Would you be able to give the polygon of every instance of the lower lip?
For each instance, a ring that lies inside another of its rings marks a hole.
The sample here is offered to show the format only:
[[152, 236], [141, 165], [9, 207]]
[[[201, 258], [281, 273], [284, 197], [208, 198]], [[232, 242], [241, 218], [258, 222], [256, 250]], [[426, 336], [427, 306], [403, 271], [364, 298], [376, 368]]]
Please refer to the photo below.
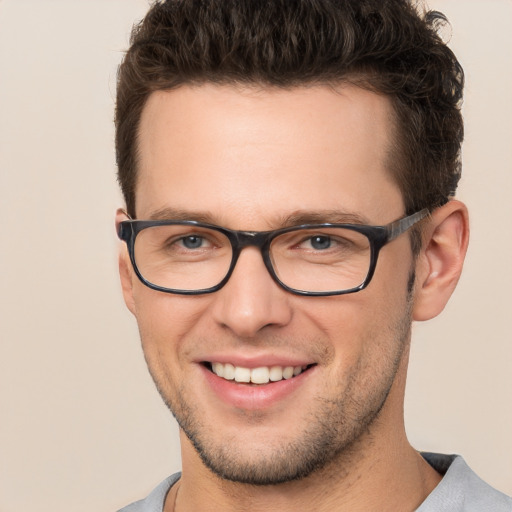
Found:
[[249, 410], [259, 410], [268, 408], [280, 402], [290, 395], [305, 382], [314, 371], [316, 367], [312, 367], [295, 377], [262, 385], [255, 385], [239, 383], [235, 381], [229, 381], [218, 376], [201, 364], [201, 366], [204, 376], [210, 387], [221, 400], [231, 406], [242, 409]]

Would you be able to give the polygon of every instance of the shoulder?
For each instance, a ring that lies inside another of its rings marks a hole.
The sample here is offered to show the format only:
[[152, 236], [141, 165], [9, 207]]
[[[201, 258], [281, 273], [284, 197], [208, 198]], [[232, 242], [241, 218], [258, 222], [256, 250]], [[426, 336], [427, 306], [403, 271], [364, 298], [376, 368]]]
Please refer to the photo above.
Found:
[[509, 497], [493, 488], [477, 476], [469, 467], [461, 456], [455, 455], [447, 455], [428, 453], [421, 454], [433, 468], [444, 476], [438, 485], [417, 510], [419, 512], [512, 512], [512, 498]]
[[172, 475], [159, 484], [146, 498], [133, 503], [119, 510], [118, 512], [162, 512], [166, 496], [173, 485], [179, 480], [181, 473], [177, 473]]

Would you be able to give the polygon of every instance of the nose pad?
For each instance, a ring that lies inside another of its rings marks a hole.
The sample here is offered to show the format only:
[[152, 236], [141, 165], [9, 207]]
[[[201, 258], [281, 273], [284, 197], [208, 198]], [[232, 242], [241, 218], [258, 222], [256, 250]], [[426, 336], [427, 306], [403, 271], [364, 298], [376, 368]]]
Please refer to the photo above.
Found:
[[246, 247], [241, 252], [233, 272], [225, 286], [216, 293], [213, 311], [214, 318], [217, 323], [229, 329], [238, 336], [248, 338], [254, 337], [263, 328], [273, 326], [284, 326], [290, 321], [292, 314], [290, 306], [288, 293], [279, 286], [273, 279], [265, 265], [260, 250], [256, 247]]

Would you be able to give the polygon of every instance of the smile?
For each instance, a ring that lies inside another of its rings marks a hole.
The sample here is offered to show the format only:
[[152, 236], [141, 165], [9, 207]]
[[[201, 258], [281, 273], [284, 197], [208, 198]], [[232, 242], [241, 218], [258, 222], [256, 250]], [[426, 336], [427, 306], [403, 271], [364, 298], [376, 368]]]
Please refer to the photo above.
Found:
[[265, 384], [290, 379], [299, 375], [308, 369], [312, 365], [302, 366], [270, 366], [272, 367], [263, 366], [255, 368], [249, 368], [238, 366], [228, 363], [223, 363], [215, 362], [210, 364], [210, 370], [217, 376], [229, 381], [234, 381], [240, 383]]

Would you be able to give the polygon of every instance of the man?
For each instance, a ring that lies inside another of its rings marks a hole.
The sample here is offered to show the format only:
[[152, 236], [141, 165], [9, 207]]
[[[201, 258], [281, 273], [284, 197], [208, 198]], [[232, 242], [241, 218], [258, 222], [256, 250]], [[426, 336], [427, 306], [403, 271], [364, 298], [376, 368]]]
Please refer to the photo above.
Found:
[[117, 162], [127, 209], [117, 211], [117, 233], [125, 243], [118, 259], [125, 302], [137, 320], [147, 364], [157, 388], [180, 425], [183, 472], [164, 481], [146, 499], [127, 507], [123, 511], [395, 511], [511, 511], [512, 501], [483, 483], [459, 457], [417, 453], [407, 441], [403, 419], [403, 404], [412, 320], [427, 320], [441, 313], [460, 276], [468, 241], [468, 214], [464, 205], [453, 198], [460, 174], [462, 68], [433, 29], [443, 17], [433, 13], [423, 17], [405, 0], [287, 1], [226, 0], [221, 2], [182, 0], [156, 3], [135, 31], [119, 74], [116, 119]]

